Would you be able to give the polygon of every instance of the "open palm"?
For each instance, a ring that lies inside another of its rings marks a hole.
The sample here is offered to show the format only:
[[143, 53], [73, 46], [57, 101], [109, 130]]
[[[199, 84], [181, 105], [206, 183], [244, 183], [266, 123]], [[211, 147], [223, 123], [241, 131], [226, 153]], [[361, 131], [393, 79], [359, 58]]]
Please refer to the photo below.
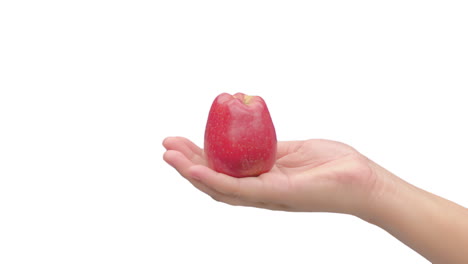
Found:
[[335, 141], [314, 139], [314, 140], [278, 142], [277, 158], [275, 164], [271, 170], [257, 177], [236, 178], [214, 171], [207, 167], [207, 163], [202, 150], [188, 139], [181, 137], [171, 137], [164, 140], [163, 145], [167, 149], [163, 159], [172, 166], [196, 187], [218, 201], [233, 205], [251, 206], [276, 210], [295, 211], [319, 211], [353, 213], [372, 190], [377, 180], [372, 170], [369, 160], [351, 147]]

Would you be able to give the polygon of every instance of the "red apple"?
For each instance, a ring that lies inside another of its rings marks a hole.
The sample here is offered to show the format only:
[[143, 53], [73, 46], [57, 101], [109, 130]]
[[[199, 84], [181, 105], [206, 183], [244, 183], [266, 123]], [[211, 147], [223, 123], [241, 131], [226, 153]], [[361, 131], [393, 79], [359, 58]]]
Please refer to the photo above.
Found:
[[275, 129], [267, 107], [263, 99], [258, 96], [249, 96], [242, 93], [237, 93], [233, 95], [223, 93], [216, 97], [212, 105], [210, 110], [205, 132], [204, 151], [209, 167], [219, 172], [235, 177], [239, 177], [257, 176], [270, 170], [275, 163], [277, 147], [277, 142]]

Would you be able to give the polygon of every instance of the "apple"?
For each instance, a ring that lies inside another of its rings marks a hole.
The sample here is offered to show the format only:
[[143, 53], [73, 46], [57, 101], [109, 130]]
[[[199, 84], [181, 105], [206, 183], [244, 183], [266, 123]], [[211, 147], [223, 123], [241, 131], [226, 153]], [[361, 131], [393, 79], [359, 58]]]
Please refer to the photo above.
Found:
[[277, 147], [277, 142], [275, 129], [269, 112], [265, 102], [260, 96], [249, 96], [242, 93], [237, 93], [233, 95], [226, 93], [222, 93], [215, 98], [210, 110], [206, 126], [204, 142], [204, 151], [209, 167], [216, 171], [238, 178], [253, 176], [257, 176], [270, 170], [275, 163]]

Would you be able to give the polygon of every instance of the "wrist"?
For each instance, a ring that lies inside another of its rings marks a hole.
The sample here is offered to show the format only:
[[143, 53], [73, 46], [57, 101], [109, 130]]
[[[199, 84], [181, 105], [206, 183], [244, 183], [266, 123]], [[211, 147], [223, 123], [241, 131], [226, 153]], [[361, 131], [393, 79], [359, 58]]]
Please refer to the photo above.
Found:
[[373, 162], [373, 167], [378, 180], [371, 193], [367, 202], [358, 217], [385, 230], [433, 263], [467, 263], [468, 256], [464, 253], [468, 242], [468, 225], [466, 219], [468, 219], [468, 211], [463, 207], [412, 185], [397, 177]]
[[369, 165], [373, 174], [374, 182], [370, 189], [365, 196], [364, 200], [361, 207], [356, 216], [372, 224], [382, 227], [388, 218], [388, 213], [395, 211], [393, 210], [401, 205], [398, 205], [405, 202], [401, 199], [406, 195], [409, 195], [410, 189], [410, 185], [399, 178], [384, 168], [369, 159]]

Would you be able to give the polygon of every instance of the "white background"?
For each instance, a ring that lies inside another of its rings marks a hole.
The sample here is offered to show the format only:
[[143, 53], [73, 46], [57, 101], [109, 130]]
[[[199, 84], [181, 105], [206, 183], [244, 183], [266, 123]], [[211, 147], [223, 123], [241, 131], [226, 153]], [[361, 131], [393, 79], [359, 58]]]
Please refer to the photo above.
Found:
[[205, 123], [212, 100], [221, 92], [261, 95], [267, 102], [280, 140], [324, 138], [345, 142], [409, 182], [468, 207], [467, 170], [468, 6], [464, 1], [100, 1], [0, 1], [0, 263], [423, 263], [427, 261], [384, 231], [352, 216], [318, 213], [289, 213], [230, 206], [218, 203], [194, 188], [162, 160], [162, 140], [167, 136], [185, 136], [202, 146]]

